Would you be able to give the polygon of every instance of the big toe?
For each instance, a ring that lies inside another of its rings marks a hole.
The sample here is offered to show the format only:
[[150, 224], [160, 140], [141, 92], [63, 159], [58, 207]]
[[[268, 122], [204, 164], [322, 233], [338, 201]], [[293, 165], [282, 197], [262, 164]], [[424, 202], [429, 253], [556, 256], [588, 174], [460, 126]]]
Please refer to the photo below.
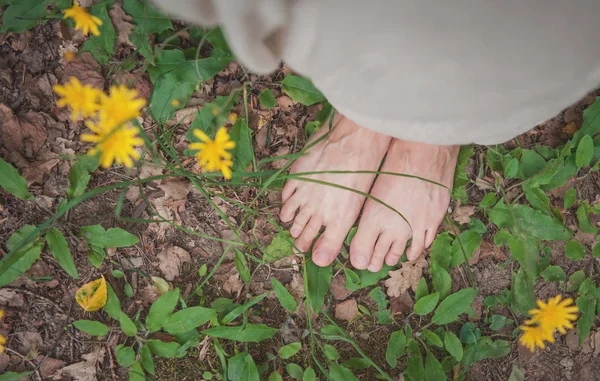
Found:
[[313, 251], [313, 262], [319, 266], [327, 266], [332, 263], [340, 252], [348, 229], [345, 230], [341, 225], [335, 225], [328, 225], [323, 234], [316, 242]]

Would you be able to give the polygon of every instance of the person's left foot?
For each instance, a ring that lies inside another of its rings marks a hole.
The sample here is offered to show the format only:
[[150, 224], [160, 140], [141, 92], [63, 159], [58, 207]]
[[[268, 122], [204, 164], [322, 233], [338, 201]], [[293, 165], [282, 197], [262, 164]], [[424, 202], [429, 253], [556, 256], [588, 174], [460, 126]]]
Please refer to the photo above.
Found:
[[368, 269], [374, 272], [379, 271], [383, 266], [384, 258], [387, 265], [397, 264], [405, 249], [408, 241], [412, 236], [412, 242], [406, 253], [409, 260], [416, 260], [424, 249], [430, 246], [436, 235], [437, 229], [445, 216], [449, 203], [456, 162], [459, 150], [459, 146], [437, 146], [395, 139], [391, 144], [381, 171], [418, 176], [442, 184], [448, 188], [415, 178], [380, 174], [376, 180], [370, 194], [394, 208], [410, 222], [411, 228], [398, 213], [371, 199], [367, 200], [360, 220], [358, 230], [351, 243], [350, 254], [351, 262], [356, 269]]

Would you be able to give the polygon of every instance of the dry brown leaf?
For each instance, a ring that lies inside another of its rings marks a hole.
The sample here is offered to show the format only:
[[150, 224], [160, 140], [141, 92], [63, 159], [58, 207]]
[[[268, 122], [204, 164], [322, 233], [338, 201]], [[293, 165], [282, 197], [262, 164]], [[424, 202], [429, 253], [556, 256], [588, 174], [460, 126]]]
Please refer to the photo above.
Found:
[[570, 137], [571, 137], [580, 129], [574, 121], [572, 121], [566, 125], [563, 129], [563, 133], [564, 132]]
[[76, 77], [81, 83], [90, 85], [97, 88], [102, 89], [104, 88], [104, 80], [100, 66], [89, 52], [84, 52], [77, 57], [77, 59], [70, 61], [65, 65], [64, 77], [62, 82], [66, 82], [71, 77]]
[[116, 2], [113, 6], [113, 8], [108, 12], [110, 17], [117, 32], [117, 39], [118, 43], [128, 46], [134, 46], [130, 40], [129, 36], [136, 26], [130, 22], [133, 20], [132, 16], [128, 15], [122, 8], [119, 2]]
[[397, 270], [388, 272], [390, 277], [384, 283], [387, 289], [387, 295], [391, 297], [398, 297], [402, 294], [410, 287], [414, 292], [422, 275], [423, 268], [426, 263], [424, 257], [420, 256], [416, 261], [412, 262], [407, 261], [403, 263], [401, 268]]
[[154, 163], [154, 162], [148, 160], [144, 160], [141, 165], [140, 173], [140, 177], [141, 179], [145, 179], [151, 177], [161, 175], [163, 171], [164, 167], [164, 165]]
[[414, 302], [410, 295], [406, 291], [398, 297], [390, 297], [390, 308], [393, 315], [406, 315], [410, 314], [413, 310]]
[[0, 289], [0, 306], [4, 306], [13, 307], [17, 308], [25, 306], [25, 301], [23, 295], [17, 291], [5, 289]]
[[216, 276], [214, 277], [217, 282], [220, 283], [223, 290], [231, 294], [232, 295], [239, 296], [244, 287], [244, 284], [241, 280], [237, 269], [232, 262], [221, 266]]
[[463, 206], [457, 206], [457, 207], [452, 215], [453, 219], [461, 224], [466, 224], [470, 222], [471, 218], [471, 217], [475, 212], [475, 208], [477, 208], [473, 205], [467, 205]]
[[333, 278], [331, 283], [330, 290], [332, 294], [336, 300], [341, 300], [345, 299], [353, 293], [345, 287], [345, 274], [339, 274]]
[[48, 378], [55, 374], [57, 370], [61, 368], [65, 365], [64, 361], [44, 356], [40, 355], [35, 360], [39, 365], [41, 362], [40, 371], [43, 378]]
[[157, 256], [159, 260], [159, 268], [164, 275], [164, 278], [170, 282], [180, 275], [181, 271], [181, 266], [185, 263], [192, 263], [191, 257], [187, 251], [177, 246], [173, 246], [169, 245], [162, 250]]
[[340, 303], [336, 305], [335, 312], [335, 318], [342, 320], [349, 321], [355, 318], [358, 314], [358, 306], [356, 300], [352, 299]]
[[39, 151], [46, 141], [46, 119], [42, 113], [34, 112], [28, 112], [23, 114], [15, 115], [11, 109], [4, 104], [0, 104], [0, 141], [2, 141], [4, 146], [12, 150], [23, 153], [25, 157], [30, 157]]
[[96, 351], [91, 352], [82, 356], [84, 361], [72, 364], [64, 368], [57, 372], [55, 379], [60, 379], [63, 377], [68, 376], [75, 380], [82, 381], [97, 381], [97, 373], [96, 366], [98, 363], [102, 363], [105, 355], [105, 350], [103, 347], [99, 347]]
[[188, 181], [175, 179], [168, 179], [158, 186], [158, 187], [163, 190], [166, 194], [162, 197], [166, 200], [171, 199], [174, 201], [185, 200], [192, 188], [192, 183]]
[[44, 175], [50, 172], [52, 168], [58, 164], [60, 160], [58, 159], [49, 159], [47, 160], [42, 160], [33, 162], [27, 167], [23, 171], [23, 176], [26, 180], [29, 187], [34, 183], [43, 184]]

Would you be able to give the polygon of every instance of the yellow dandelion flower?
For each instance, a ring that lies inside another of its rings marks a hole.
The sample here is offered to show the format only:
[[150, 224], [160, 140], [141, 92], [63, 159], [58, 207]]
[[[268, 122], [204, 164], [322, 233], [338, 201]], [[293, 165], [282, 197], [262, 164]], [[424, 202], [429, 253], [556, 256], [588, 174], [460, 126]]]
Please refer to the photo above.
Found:
[[133, 159], [139, 159], [140, 155], [135, 149], [135, 147], [143, 145], [143, 140], [139, 137], [137, 128], [128, 123], [115, 127], [111, 127], [101, 123], [87, 122], [87, 127], [95, 133], [93, 134], [81, 134], [81, 140], [87, 142], [96, 143], [95, 147], [89, 151], [90, 155], [100, 154], [100, 163], [104, 168], [108, 168], [115, 162], [119, 165], [123, 165], [130, 168], [133, 167]]
[[63, 85], [54, 85], [54, 91], [61, 97], [57, 102], [57, 106], [62, 107], [70, 106], [72, 111], [71, 118], [74, 122], [80, 118], [78, 117], [91, 117], [95, 115], [99, 109], [99, 101], [103, 95], [102, 91], [89, 85], [82, 85], [76, 77], [70, 77], [68, 82]]
[[75, 59], [76, 55], [76, 53], [71, 51], [66, 51], [68, 52], [65, 52], [63, 57], [65, 61], [69, 62]]
[[546, 331], [540, 326], [521, 326], [520, 329], [524, 332], [520, 339], [520, 343], [527, 348], [534, 353], [536, 345], [542, 349], [545, 349], [545, 345], [544, 341], [547, 341], [553, 344], [554, 340], [553, 334]]
[[190, 149], [199, 151], [195, 155], [198, 159], [201, 166], [209, 171], [220, 171], [226, 179], [231, 179], [231, 168], [233, 164], [232, 159], [232, 154], [226, 150], [235, 148], [235, 142], [231, 141], [229, 134], [225, 128], [221, 127], [217, 132], [214, 141], [200, 129], [195, 129], [193, 134], [202, 141], [189, 144]]
[[0, 335], [0, 353], [3, 353], [5, 350], [6, 339], [1, 333]]
[[87, 36], [91, 32], [95, 36], [99, 36], [100, 32], [98, 26], [102, 25], [103, 23], [101, 19], [88, 13], [85, 9], [80, 7], [78, 4], [74, 3], [72, 8], [66, 9], [64, 12], [64, 18], [72, 18], [75, 22], [75, 29], [81, 30], [83, 34]]
[[0, 320], [4, 317], [5, 313], [4, 310], [0, 309]]
[[238, 117], [238, 115], [234, 113], [230, 113], [228, 116], [228, 118], [231, 123], [235, 123], [237, 121]]
[[576, 313], [579, 312], [578, 307], [573, 305], [573, 300], [570, 298], [563, 300], [561, 295], [557, 295], [556, 297], [552, 298], [546, 303], [540, 300], [537, 301], [538, 309], [533, 309], [528, 312], [532, 317], [531, 319], [525, 322], [525, 324], [537, 324], [545, 330], [552, 332], [557, 329], [562, 334], [566, 334], [566, 330], [574, 328], [572, 322], [578, 319]]
[[110, 90], [110, 95], [103, 94], [100, 100], [100, 107], [99, 116], [101, 124], [110, 129], [121, 125], [141, 115], [141, 109], [145, 106], [146, 102], [143, 98], [138, 98], [138, 93], [136, 90], [127, 88], [124, 84], [117, 86], [112, 86]]

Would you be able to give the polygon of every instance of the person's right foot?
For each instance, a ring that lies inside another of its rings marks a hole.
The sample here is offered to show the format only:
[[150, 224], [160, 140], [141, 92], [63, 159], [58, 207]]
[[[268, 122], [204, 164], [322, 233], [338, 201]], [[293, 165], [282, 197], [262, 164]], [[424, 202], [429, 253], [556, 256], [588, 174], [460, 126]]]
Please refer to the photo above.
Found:
[[[345, 237], [355, 222], [366, 198], [354, 192], [326, 185], [291, 179], [286, 184], [282, 193], [283, 206], [279, 216], [283, 222], [294, 221], [290, 230], [291, 235], [296, 238], [295, 245], [301, 252], [307, 252], [323, 225], [326, 229], [314, 246], [312, 258], [316, 265], [326, 266], [333, 262], [341, 250]], [[291, 169], [291, 173], [342, 170], [351, 171], [377, 171], [380, 164], [390, 144], [391, 138], [361, 127], [348, 119], [338, 114], [335, 119], [333, 128], [327, 136], [308, 150], [306, 155], [297, 159]], [[363, 192], [368, 193], [375, 178], [375, 174], [332, 174], [326, 173], [304, 177], [336, 184]], [[325, 126], [313, 135], [309, 143], [319, 138], [329, 130]]]

